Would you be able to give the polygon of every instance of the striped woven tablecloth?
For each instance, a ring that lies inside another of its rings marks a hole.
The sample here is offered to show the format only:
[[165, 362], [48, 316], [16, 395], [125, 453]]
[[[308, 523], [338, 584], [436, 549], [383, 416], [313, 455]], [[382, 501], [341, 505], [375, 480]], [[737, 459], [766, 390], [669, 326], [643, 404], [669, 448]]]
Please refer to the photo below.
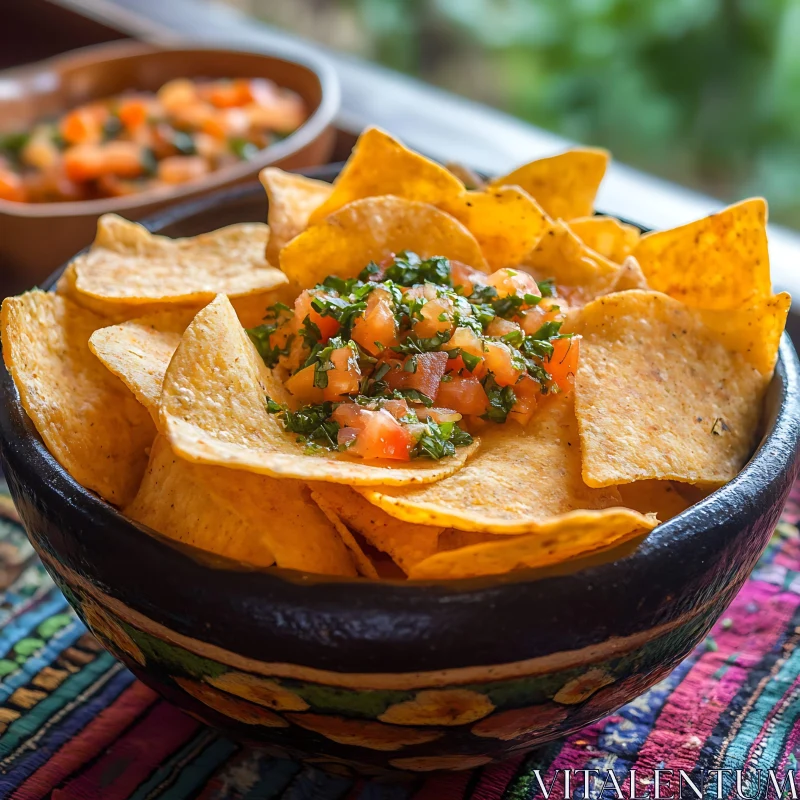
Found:
[[[28, 543], [4, 486], [0, 485], [0, 762], [0, 798], [31, 800], [35, 798], [107, 800], [162, 798], [324, 800], [462, 800], [518, 800], [540, 796], [558, 770], [600, 770], [588, 783], [591, 796], [619, 796], [608, 784], [607, 770], [615, 772], [623, 795], [629, 797], [631, 769], [641, 776], [637, 797], [652, 789], [652, 771], [663, 766], [696, 777], [704, 770], [740, 769], [741, 793], [749, 798], [775, 797], [767, 770], [781, 783], [796, 768], [800, 734], [800, 598], [800, 488], [797, 484], [772, 542], [748, 583], [708, 638], [667, 679], [618, 712], [572, 735], [502, 764], [469, 772], [430, 776], [410, 784], [385, 784], [329, 774], [291, 761], [275, 759], [221, 737], [158, 698], [94, 641], [49, 579]], [[706, 797], [736, 797], [736, 773], [720, 773], [706, 789]], [[564, 779], [556, 779], [550, 798], [564, 798]], [[573, 782], [572, 797], [583, 798], [584, 786]]]

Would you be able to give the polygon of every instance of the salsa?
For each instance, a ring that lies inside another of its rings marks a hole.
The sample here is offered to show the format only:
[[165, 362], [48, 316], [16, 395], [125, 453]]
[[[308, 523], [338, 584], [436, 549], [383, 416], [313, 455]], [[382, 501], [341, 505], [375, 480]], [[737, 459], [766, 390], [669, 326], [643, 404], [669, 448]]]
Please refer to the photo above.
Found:
[[287, 405], [268, 398], [268, 410], [280, 416], [286, 430], [294, 433], [311, 448], [337, 450], [367, 459], [407, 460], [419, 457], [438, 459], [455, 453], [455, 448], [472, 443], [470, 431], [483, 424], [528, 423], [543, 396], [571, 391], [578, 361], [579, 337], [560, 333], [564, 317], [552, 281], [537, 282], [524, 271], [505, 268], [488, 275], [459, 262], [440, 257], [422, 259], [413, 252], [401, 252], [378, 264], [370, 262], [355, 279], [332, 276], [297, 297], [293, 308], [280, 303], [269, 308], [263, 325], [247, 330], [266, 365], [281, 377], [292, 401]]
[[0, 199], [29, 203], [84, 200], [122, 196], [158, 187], [181, 184], [202, 177], [222, 167], [252, 158], [257, 152], [294, 131], [306, 120], [307, 112], [302, 99], [295, 93], [262, 78], [205, 80], [174, 79], [165, 84], [156, 92], [127, 93], [80, 105], [55, 120], [39, 123], [28, 131], [0, 135]]

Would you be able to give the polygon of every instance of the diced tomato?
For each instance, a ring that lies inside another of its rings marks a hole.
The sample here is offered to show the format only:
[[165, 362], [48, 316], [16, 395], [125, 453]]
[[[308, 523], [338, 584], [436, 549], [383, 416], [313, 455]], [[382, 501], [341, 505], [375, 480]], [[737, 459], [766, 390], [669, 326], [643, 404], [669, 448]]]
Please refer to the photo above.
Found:
[[447, 353], [440, 351], [420, 354], [409, 358], [416, 358], [416, 372], [407, 373], [405, 384], [406, 388], [415, 389], [428, 397], [432, 400], [436, 400], [442, 377], [446, 370], [448, 359]]
[[565, 317], [557, 305], [552, 303], [546, 304], [541, 302], [539, 305], [522, 312], [519, 316], [521, 326], [523, 331], [527, 334], [534, 334], [545, 322], [559, 320]]
[[158, 178], [165, 183], [172, 184], [181, 184], [202, 177], [211, 171], [211, 166], [201, 155], [189, 156], [176, 155], [165, 158], [158, 163]]
[[503, 268], [486, 277], [485, 284], [495, 287], [500, 298], [512, 294], [530, 294], [541, 297], [541, 293], [536, 282], [532, 276], [523, 271], [515, 269]]
[[410, 374], [403, 369], [405, 361], [401, 360], [393, 360], [378, 361], [378, 367], [382, 363], [386, 363], [390, 366], [390, 370], [384, 375], [383, 379], [391, 389], [395, 390], [400, 389], [405, 387]]
[[178, 78], [169, 81], [162, 86], [157, 92], [157, 96], [160, 103], [167, 111], [173, 111], [176, 109], [187, 106], [193, 103], [197, 100], [197, 89], [195, 84], [191, 80], [184, 78]]
[[138, 128], [146, 123], [150, 112], [150, 103], [142, 98], [128, 98], [120, 101], [117, 110], [117, 115], [124, 127], [130, 130]]
[[384, 350], [397, 344], [396, 332], [397, 326], [389, 293], [382, 289], [376, 289], [370, 293], [364, 315], [357, 318], [352, 331], [352, 338], [369, 354], [375, 356]]
[[541, 385], [528, 375], [524, 375], [519, 382], [515, 384], [513, 388], [515, 395], [516, 401], [508, 417], [513, 419], [523, 426], [529, 422], [536, 410], [539, 397], [541, 397]]
[[561, 392], [569, 392], [573, 387], [579, 359], [579, 336], [574, 336], [570, 338], [558, 339], [551, 341], [554, 349], [552, 357], [544, 363], [544, 367], [551, 376], [551, 381], [548, 382], [548, 389], [556, 385]]
[[497, 337], [499, 338], [521, 328], [517, 323], [496, 316], [487, 327], [485, 332], [488, 336]]
[[358, 392], [361, 374], [356, 357], [349, 346], [334, 349], [329, 358], [335, 367], [327, 372], [327, 385], [323, 391], [324, 400], [337, 401], [344, 395], [354, 394]]
[[511, 351], [505, 343], [486, 341], [484, 345], [486, 368], [492, 373], [498, 385], [506, 386], [515, 384], [522, 373], [521, 369], [516, 368], [513, 364]]
[[243, 79], [218, 80], [201, 89], [204, 98], [219, 108], [227, 108], [245, 105], [253, 101], [253, 95], [250, 86], [250, 81]]
[[484, 356], [482, 343], [480, 339], [471, 329], [464, 327], [457, 327], [447, 345], [448, 350], [457, 348], [471, 355], [481, 358]]
[[402, 399], [392, 399], [381, 403], [381, 407], [391, 413], [394, 418], [399, 419], [405, 416], [409, 413], [409, 408], [407, 402]]
[[439, 406], [457, 411], [463, 415], [482, 415], [488, 407], [488, 399], [484, 390], [477, 378], [471, 375], [453, 375], [452, 380], [440, 384], [436, 400]]
[[21, 202], [25, 202], [26, 198], [26, 193], [24, 183], [21, 177], [10, 169], [0, 168], [0, 199]]
[[452, 302], [447, 298], [434, 298], [423, 305], [420, 312], [422, 318], [414, 321], [414, 333], [423, 338], [430, 338], [441, 332], [447, 331], [452, 328]]
[[298, 330], [302, 325], [303, 321], [307, 315], [313, 323], [318, 327], [321, 335], [321, 342], [326, 343], [333, 336], [337, 333], [340, 327], [338, 322], [332, 317], [328, 316], [323, 316], [314, 310], [311, 304], [312, 295], [308, 290], [304, 290], [297, 298], [294, 305], [295, 309], [295, 315], [298, 325]]
[[59, 131], [64, 140], [71, 145], [98, 143], [102, 138], [102, 121], [94, 110], [87, 107], [82, 107], [73, 110], [64, 116], [59, 123]]
[[457, 422], [462, 418], [462, 414], [449, 408], [431, 407], [433, 408], [422, 408], [417, 410], [417, 415], [419, 419], [424, 421], [431, 420], [438, 423], [453, 422]]
[[286, 388], [298, 402], [299, 405], [316, 404], [323, 402], [323, 390], [314, 385], [314, 373], [315, 371], [314, 364], [304, 368], [288, 379], [285, 384]]
[[125, 178], [139, 177], [144, 171], [141, 147], [134, 142], [120, 141], [113, 141], [102, 145], [82, 144], [69, 148], [64, 154], [64, 165], [67, 177], [71, 180], [79, 182], [96, 179], [104, 174], [110, 174]]
[[410, 452], [416, 443], [410, 432], [393, 417], [386, 409], [372, 410], [357, 407], [353, 408], [354, 404], [343, 404], [334, 410], [332, 418], [344, 428], [354, 428], [358, 430], [358, 436], [353, 440], [351, 434], [347, 433], [347, 438], [353, 442], [347, 452], [364, 458], [386, 458], [398, 460], [410, 460]]
[[476, 286], [485, 283], [488, 275], [460, 261], [450, 261], [451, 269], [452, 284], [454, 288], [462, 287], [462, 294], [467, 297], [473, 292]]
[[258, 103], [252, 103], [244, 107], [250, 123], [254, 127], [277, 131], [283, 133], [291, 133], [305, 121], [306, 111], [302, 98], [292, 93], [280, 93], [272, 103], [265, 105]]

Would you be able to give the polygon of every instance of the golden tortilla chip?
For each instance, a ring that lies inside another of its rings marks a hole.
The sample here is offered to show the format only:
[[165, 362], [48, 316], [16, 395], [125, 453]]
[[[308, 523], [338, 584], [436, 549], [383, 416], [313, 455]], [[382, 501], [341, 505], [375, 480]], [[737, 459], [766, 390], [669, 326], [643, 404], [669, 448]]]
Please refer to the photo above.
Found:
[[420, 459], [409, 462], [365, 461], [337, 453], [313, 454], [285, 430], [276, 416], [266, 411], [267, 397], [283, 403], [288, 395], [282, 385], [265, 366], [238, 320], [227, 298], [221, 294], [197, 315], [186, 331], [165, 375], [161, 403], [160, 426], [177, 454], [191, 461], [211, 464], [284, 478], [327, 481], [352, 485], [367, 484], [401, 485], [436, 481], [458, 470], [477, 447], [477, 443], [460, 449], [457, 455], [436, 462]]
[[643, 514], [655, 513], [660, 522], [665, 522], [690, 507], [693, 503], [683, 495], [679, 484], [670, 481], [647, 480], [618, 486], [624, 505]]
[[388, 554], [406, 574], [413, 565], [439, 551], [439, 535], [445, 530], [441, 527], [413, 524], [395, 519], [348, 487], [323, 483], [312, 483], [312, 496], [322, 508], [325, 503], [350, 528], [380, 550]]
[[278, 265], [280, 250], [292, 239], [308, 227], [310, 214], [331, 196], [333, 187], [328, 183], [285, 171], [275, 167], [267, 167], [259, 173], [260, 180], [266, 191], [268, 199], [268, 215], [269, 235], [266, 250], [267, 261], [273, 265]]
[[98, 329], [92, 335], [89, 341], [89, 348], [111, 372], [121, 379], [150, 413], [156, 424], [164, 374], [184, 331], [195, 315], [193, 310], [183, 311], [164, 311], [117, 325]]
[[770, 296], [771, 287], [766, 227], [767, 208], [763, 198], [755, 198], [738, 203], [710, 216], [674, 229], [646, 234], [640, 240], [634, 253], [652, 289], [664, 292], [692, 307], [715, 310], [739, 309], [752, 300]]
[[650, 479], [671, 480], [708, 485], [722, 485], [736, 476], [753, 449], [761, 407], [761, 400], [768, 378], [748, 363], [743, 354], [727, 349], [704, 323], [700, 313], [659, 292], [628, 291], [602, 297], [583, 308], [570, 324], [583, 338], [575, 392], [583, 458], [583, 477], [588, 486], [601, 487]]
[[[90, 310], [104, 317], [106, 326], [113, 325], [166, 311], [196, 313], [208, 302], [175, 303], [171, 302], [133, 303], [112, 301], [95, 298], [77, 291], [75, 284], [75, 266], [74, 262], [67, 266], [56, 284], [56, 293], [68, 298], [82, 307]], [[232, 298], [231, 302], [241, 322], [244, 327], [254, 327], [262, 323], [266, 309], [279, 301], [289, 304], [295, 300], [297, 290], [289, 290], [288, 284], [284, 283], [275, 290]]]
[[266, 225], [258, 223], [242, 223], [190, 238], [176, 239], [151, 234], [141, 225], [107, 214], [99, 219], [96, 239], [89, 251], [74, 260], [75, 289], [84, 295], [106, 301], [140, 304], [158, 302], [208, 302], [218, 293], [240, 296], [268, 291], [286, 282], [285, 275], [267, 263], [264, 254], [268, 232]]
[[[614, 486], [600, 491], [588, 487], [582, 482], [580, 447], [572, 396], [554, 397], [542, 404], [527, 427], [522, 429], [514, 423], [490, 426], [483, 430], [481, 450], [459, 472], [435, 484], [421, 487], [355, 487], [366, 499], [398, 519], [423, 525], [449, 526], [463, 530], [502, 534], [520, 534], [547, 529], [553, 517], [580, 509], [587, 519], [603, 518], [596, 511], [622, 505], [619, 493]], [[648, 524], [642, 516], [628, 511], [630, 526], [640, 529]]]
[[414, 565], [409, 574], [409, 579], [452, 579], [504, 573], [526, 567], [542, 567], [615, 547], [655, 526], [656, 520], [623, 508], [612, 508], [601, 511], [575, 511], [553, 518], [543, 525], [538, 532], [500, 539], [440, 553]]
[[58, 295], [37, 290], [3, 300], [1, 317], [2, 327], [3, 357], [19, 393], [21, 402], [50, 452], [77, 482], [118, 506], [127, 502], [135, 495], [147, 463], [146, 449], [153, 440], [155, 429], [147, 411], [138, 403], [125, 386], [100, 363], [90, 351], [88, 341], [94, 330], [105, 324], [103, 319]]
[[635, 257], [629, 256], [624, 259], [620, 270], [617, 274], [611, 287], [609, 293], [639, 289], [640, 290], [647, 290], [649, 287], [646, 279]]
[[571, 306], [580, 306], [612, 290], [621, 271], [621, 267], [588, 247], [571, 229], [566, 223], [558, 221], [541, 239], [536, 247], [525, 259], [524, 266], [538, 280], [554, 278], [559, 292]]
[[520, 167], [507, 175], [496, 178], [490, 182], [490, 186], [518, 186], [534, 198], [547, 214], [556, 219], [570, 220], [592, 215], [597, 192], [606, 170], [610, 157], [608, 151], [592, 148], [576, 148], [558, 155], [533, 161]]
[[325, 574], [356, 576], [352, 560], [334, 527], [311, 500], [307, 487], [301, 481], [279, 480], [218, 467], [194, 464], [180, 458], [173, 453], [167, 441], [159, 435], [154, 443], [148, 468], [136, 498], [125, 510], [126, 515], [166, 536], [210, 552], [250, 564], [265, 567], [274, 563], [281, 567]]
[[377, 579], [379, 575], [374, 565], [367, 556], [349, 528], [338, 515], [333, 505], [327, 502], [325, 498], [318, 493], [312, 492], [311, 497], [337, 531], [343, 542], [350, 551], [356, 566], [359, 575], [373, 579]]
[[552, 224], [550, 220], [531, 197], [516, 187], [499, 187], [467, 192], [440, 204], [441, 208], [461, 222], [476, 237], [491, 270], [518, 265], [533, 249]]
[[784, 292], [773, 296], [752, 301], [745, 307], [733, 310], [701, 310], [699, 314], [705, 324], [715, 332], [719, 341], [729, 349], [742, 354], [745, 359], [765, 375], [771, 375], [776, 363], [779, 345], [791, 304], [791, 296]]
[[573, 232], [591, 249], [599, 253], [612, 261], [620, 264], [633, 252], [640, 238], [640, 231], [635, 226], [623, 223], [616, 218], [604, 216], [590, 216], [570, 220], [569, 225]]
[[310, 221], [313, 225], [319, 223], [331, 214], [356, 200], [383, 195], [392, 195], [406, 199], [436, 205], [445, 200], [463, 193], [465, 186], [446, 168], [407, 148], [384, 131], [373, 127], [364, 131], [359, 138], [350, 157], [333, 185], [333, 191], [329, 198], [312, 212]]
[[283, 248], [280, 258], [281, 268], [290, 281], [303, 287], [311, 287], [333, 274], [345, 278], [356, 276], [371, 261], [379, 262], [386, 257], [403, 250], [410, 250], [425, 258], [438, 255], [457, 260], [484, 271], [488, 268], [478, 243], [470, 232], [460, 222], [434, 206], [391, 196], [382, 196], [358, 200], [338, 210], [321, 224], [308, 229]]

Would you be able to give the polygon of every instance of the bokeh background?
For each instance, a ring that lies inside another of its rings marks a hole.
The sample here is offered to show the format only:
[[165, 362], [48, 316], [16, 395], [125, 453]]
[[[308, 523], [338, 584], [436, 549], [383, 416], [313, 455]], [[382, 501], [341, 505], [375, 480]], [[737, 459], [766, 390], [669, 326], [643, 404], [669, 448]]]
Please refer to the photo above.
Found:
[[301, 36], [379, 63], [495, 107], [577, 141], [609, 148], [618, 160], [729, 201], [757, 193], [768, 197], [772, 220], [800, 229], [800, 0], [290, 0], [225, 0], [228, 4]]

